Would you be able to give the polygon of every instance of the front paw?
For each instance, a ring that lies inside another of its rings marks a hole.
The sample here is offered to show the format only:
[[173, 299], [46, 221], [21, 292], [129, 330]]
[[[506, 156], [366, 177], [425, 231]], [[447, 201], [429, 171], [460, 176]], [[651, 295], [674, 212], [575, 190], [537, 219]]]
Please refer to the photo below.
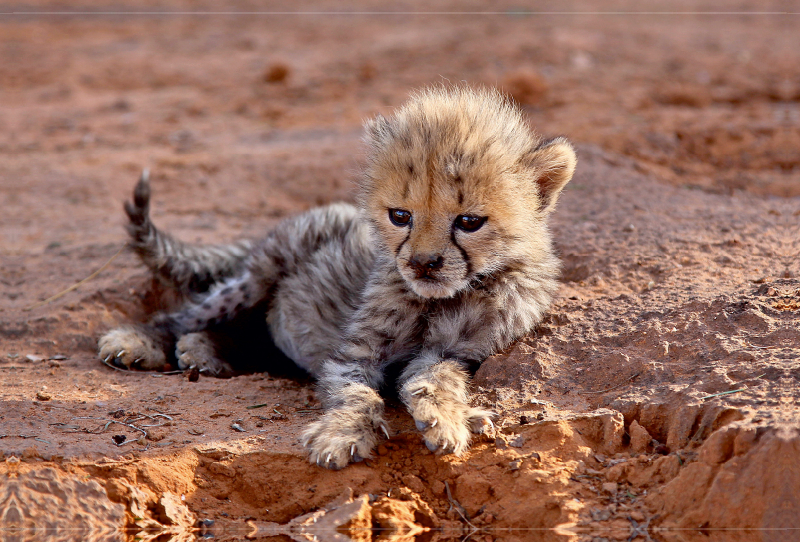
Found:
[[105, 334], [98, 342], [98, 356], [107, 363], [111, 363], [127, 369], [136, 368], [148, 370], [163, 370], [167, 360], [165, 354], [145, 332], [135, 327], [130, 326], [115, 329]]
[[466, 375], [453, 364], [443, 363], [424, 372], [410, 379], [401, 389], [401, 397], [415, 421], [417, 429], [422, 433], [425, 443], [429, 450], [440, 453], [450, 453], [461, 455], [468, 449], [472, 433], [489, 433], [495, 430], [491, 419], [495, 416], [491, 411], [472, 407], [467, 404]]
[[373, 448], [378, 444], [378, 430], [389, 439], [388, 425], [383, 417], [383, 404], [375, 392], [371, 390], [374, 396], [353, 404], [346, 403], [326, 412], [321, 419], [311, 424], [303, 434], [303, 443], [309, 451], [309, 460], [317, 465], [332, 469], [340, 469], [352, 462], [357, 462], [371, 457]]

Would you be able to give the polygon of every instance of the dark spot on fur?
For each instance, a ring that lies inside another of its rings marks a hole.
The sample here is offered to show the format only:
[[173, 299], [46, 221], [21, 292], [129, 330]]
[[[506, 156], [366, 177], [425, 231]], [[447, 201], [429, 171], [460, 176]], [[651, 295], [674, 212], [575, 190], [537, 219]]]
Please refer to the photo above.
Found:
[[[326, 308], [329, 314], [336, 314], [339, 312], [338, 307], [334, 300], [329, 297], [325, 297], [323, 301]], [[350, 308], [355, 309], [357, 305], [355, 303], [356, 299], [350, 299], [350, 295], [346, 297], [345, 301]]]
[[228, 296], [233, 292], [233, 288], [229, 286], [220, 290], [219, 294], [223, 296]]
[[407, 166], [408, 172], [409, 174], [413, 175], [414, 173], [414, 169], [413, 165], [409, 163]]
[[201, 307], [206, 310], [211, 310], [212, 308], [212, 306], [210, 302], [206, 301], [207, 302], [202, 303]]
[[458, 193], [458, 204], [461, 205], [463, 204], [464, 200], [464, 195], [462, 190], [459, 190]]
[[432, 143], [433, 136], [431, 130], [432, 129], [428, 126], [426, 124], [423, 128], [423, 139], [424, 145], [426, 148], [430, 148]]
[[496, 137], [491, 136], [486, 138], [486, 139], [483, 143], [478, 151], [478, 155], [482, 157], [486, 155], [496, 141]]
[[551, 138], [544, 139], [536, 146], [535, 150], [539, 150], [545, 148], [549, 146], [557, 140], [562, 138], [560, 137], [555, 137]]
[[465, 322], [459, 331], [459, 340], [464, 343], [466, 343], [470, 341], [482, 327], [484, 325], [488, 325], [488, 322], [479, 322], [474, 320], [471, 318], [466, 322]]
[[245, 283], [241, 283], [238, 288], [240, 292], [245, 292], [247, 291], [249, 286]]

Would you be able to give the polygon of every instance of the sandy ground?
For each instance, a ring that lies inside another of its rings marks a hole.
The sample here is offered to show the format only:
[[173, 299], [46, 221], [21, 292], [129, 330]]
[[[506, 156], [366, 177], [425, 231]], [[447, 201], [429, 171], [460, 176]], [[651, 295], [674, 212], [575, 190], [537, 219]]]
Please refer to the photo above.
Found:
[[[492, 14], [342, 14], [386, 8], [380, 2], [302, 4], [307, 15], [17, 15], [0, 17], [0, 398], [0, 516], [29, 526], [80, 524], [94, 532], [73, 540], [192, 540], [191, 527], [221, 540], [349, 536], [356, 540], [382, 539], [567, 540], [800, 540], [800, 393], [800, 45], [794, 15], [543, 15], [564, 5], [539, 1], [526, 12], [514, 3], [492, 2]], [[143, 166], [152, 169], [155, 222], [187, 241], [215, 242], [259, 234], [287, 215], [330, 201], [351, 200], [362, 157], [359, 137], [362, 119], [390, 111], [421, 85], [463, 81], [502, 88], [523, 104], [532, 124], [544, 135], [566, 135], [577, 144], [580, 165], [553, 218], [553, 232], [564, 263], [563, 288], [544, 323], [508, 351], [487, 360], [475, 375], [476, 402], [499, 412], [497, 439], [478, 441], [464, 458], [429, 454], [403, 409], [390, 408], [393, 435], [371, 460], [334, 473], [307, 464], [297, 435], [320, 414], [311, 382], [297, 376], [249, 374], [227, 380], [112, 370], [94, 356], [98, 335], [121, 322], [141, 320], [164, 303], [132, 255], [124, 251], [94, 279], [52, 303], [34, 305], [95, 272], [124, 245], [122, 205]], [[259, 11], [262, 2], [15, 2], [1, 11]], [[721, 11], [728, 3], [675, 1], [606, 4], [605, 10]], [[486, 11], [483, 2], [440, 2], [436, 11]], [[739, 12], [781, 11], [786, 2], [741, 2]], [[0, 531], [0, 540], [45, 540], [43, 531]], [[409, 0], [395, 9], [411, 12], [432, 9]], [[596, 4], [573, 2], [569, 11], [591, 11]], [[297, 11], [295, 3], [273, 3], [270, 10]]]

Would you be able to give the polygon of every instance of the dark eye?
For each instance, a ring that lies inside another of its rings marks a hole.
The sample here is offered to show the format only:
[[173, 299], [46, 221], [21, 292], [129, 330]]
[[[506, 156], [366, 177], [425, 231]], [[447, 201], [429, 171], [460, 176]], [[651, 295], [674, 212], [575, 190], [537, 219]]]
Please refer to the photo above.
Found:
[[401, 227], [409, 225], [411, 221], [412, 216], [410, 212], [405, 210], [399, 209], [389, 209], [389, 217], [392, 223], [396, 226]]
[[459, 215], [455, 220], [454, 225], [458, 228], [464, 231], [469, 232], [473, 232], [479, 230], [485, 222], [488, 217], [478, 217], [466, 215]]

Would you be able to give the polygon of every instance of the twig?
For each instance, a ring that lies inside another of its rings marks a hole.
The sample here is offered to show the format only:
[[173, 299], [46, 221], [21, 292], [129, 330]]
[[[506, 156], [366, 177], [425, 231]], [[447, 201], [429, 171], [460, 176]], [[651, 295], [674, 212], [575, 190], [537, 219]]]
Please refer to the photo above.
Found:
[[56, 294], [42, 301], [36, 303], [22, 310], [29, 311], [54, 301], [93, 279], [108, 267], [122, 252], [126, 248], [127, 244], [123, 244], [115, 254], [98, 269], [87, 277]]
[[447, 481], [445, 481], [445, 486], [448, 499], [450, 503], [450, 510], [455, 509], [457, 513], [461, 516], [462, 520], [474, 530], [470, 534], [470, 535], [479, 530], [474, 524], [470, 522], [466, 515], [466, 510], [453, 498]]
[[183, 374], [184, 371], [180, 370], [170, 371], [146, 371], [126, 369], [121, 368], [101, 359], [101, 363], [115, 370], [132, 374], [136, 373], [143, 374], [149, 374], [152, 376], [156, 376], [160, 377], [164, 375], [168, 375]]
[[650, 524], [652, 520], [657, 519], [659, 515], [649, 517], [644, 523], [639, 523], [630, 516], [626, 517], [631, 523], [631, 533], [627, 541], [631, 541], [640, 536], [644, 537], [647, 542], [652, 542], [653, 540], [650, 535], [649, 530]]
[[140, 432], [145, 436], [147, 436], [147, 432], [145, 430], [133, 425], [132, 424], [114, 420], [108, 420], [103, 418], [91, 417], [76, 417], [72, 419], [89, 419], [102, 421], [107, 422], [103, 428], [99, 430], [94, 431], [84, 430], [85, 432], [93, 434], [99, 434], [105, 431], [110, 425], [114, 423], [126, 426]]
[[598, 394], [607, 392], [612, 391], [629, 383], [641, 374], [641, 372], [638, 372], [628, 378], [628, 380], [609, 388], [603, 390], [595, 391], [577, 392], [580, 394]]
[[711, 398], [732, 394], [744, 391], [748, 389], [747, 385], [744, 387], [739, 389], [728, 391], [713, 394], [702, 397], [701, 400], [705, 400]]
[[[155, 412], [158, 414], [166, 416], [167, 414], [163, 412], [158, 410], [158, 409], [151, 406], [146, 406], [145, 408], [150, 411]], [[181, 413], [175, 412], [171, 415], [173, 416], [177, 416]], [[174, 419], [170, 417], [169, 419]]]
[[247, 408], [245, 409], [256, 409], [266, 407], [270, 405], [266, 403], [262, 404], [258, 404], [245, 407]]
[[0, 439], [7, 438], [11, 438], [32, 439], [37, 440], [51, 444], [50, 442], [40, 438], [38, 436], [34, 435], [25, 435], [21, 434], [15, 435], [2, 434], [1, 436], [0, 434]]

